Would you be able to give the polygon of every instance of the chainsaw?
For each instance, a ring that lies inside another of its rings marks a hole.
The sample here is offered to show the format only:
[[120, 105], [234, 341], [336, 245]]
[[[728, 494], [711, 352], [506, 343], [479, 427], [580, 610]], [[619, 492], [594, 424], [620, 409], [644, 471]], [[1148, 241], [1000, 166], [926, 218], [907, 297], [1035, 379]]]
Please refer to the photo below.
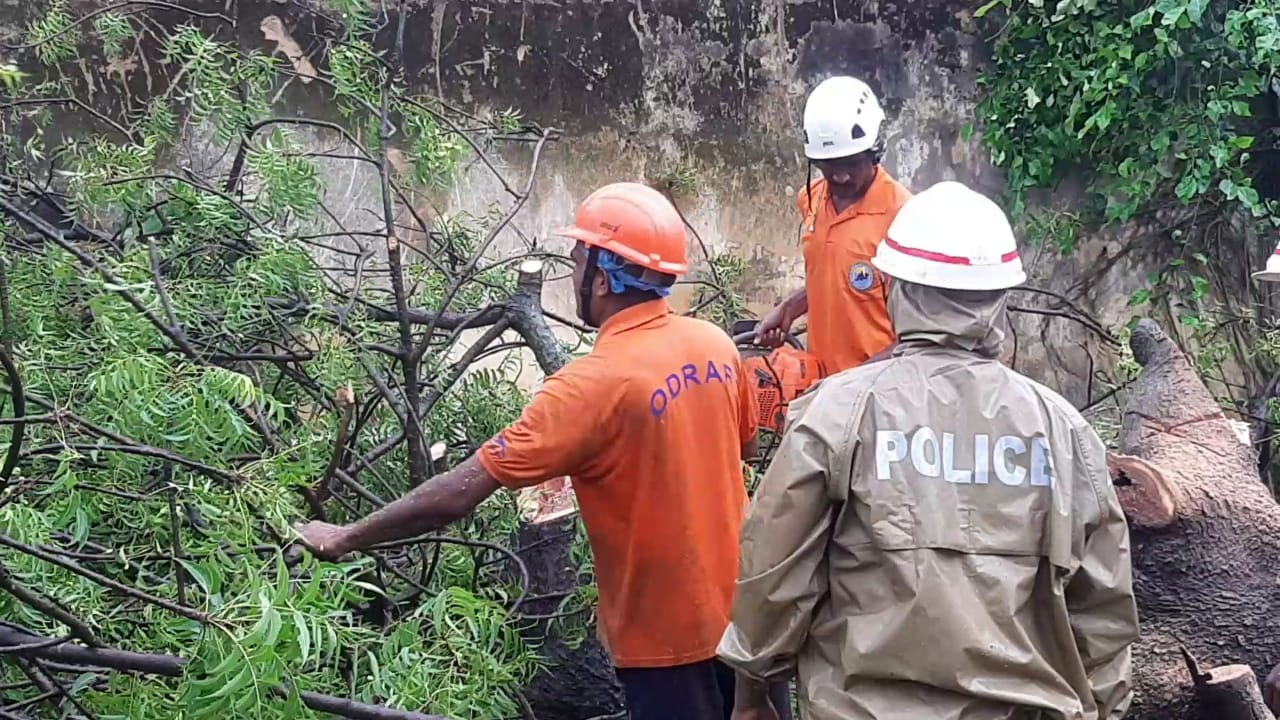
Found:
[[749, 319], [733, 322], [730, 332], [742, 358], [743, 370], [752, 378], [759, 410], [759, 427], [780, 434], [785, 424], [786, 410], [789, 403], [804, 393], [826, 376], [824, 365], [814, 356], [808, 353], [796, 337], [788, 333], [780, 347], [771, 349], [755, 344], [755, 333], [758, 321]]

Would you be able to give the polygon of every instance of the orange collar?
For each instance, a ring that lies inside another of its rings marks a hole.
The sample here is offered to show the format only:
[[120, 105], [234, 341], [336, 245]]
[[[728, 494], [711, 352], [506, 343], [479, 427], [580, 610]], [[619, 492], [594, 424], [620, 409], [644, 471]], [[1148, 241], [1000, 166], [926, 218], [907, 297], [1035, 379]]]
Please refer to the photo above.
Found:
[[897, 192], [894, 181], [883, 167], [879, 165], [874, 179], [864, 195], [838, 215], [834, 213], [834, 207], [830, 201], [829, 188], [826, 178], [820, 178], [813, 187], [815, 202], [820, 209], [818, 214], [828, 214], [840, 219], [861, 215], [881, 215], [890, 211], [894, 206]]
[[672, 313], [672, 309], [664, 297], [634, 305], [618, 312], [605, 321], [599, 332], [599, 338], [619, 334], [664, 317]]

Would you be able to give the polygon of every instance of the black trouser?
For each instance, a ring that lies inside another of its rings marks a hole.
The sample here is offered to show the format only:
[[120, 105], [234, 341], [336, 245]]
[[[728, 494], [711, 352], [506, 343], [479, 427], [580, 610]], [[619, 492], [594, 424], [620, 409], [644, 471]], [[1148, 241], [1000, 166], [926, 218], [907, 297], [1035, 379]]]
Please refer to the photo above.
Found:
[[[616, 674], [625, 691], [630, 720], [729, 720], [733, 710], [735, 678], [733, 670], [716, 658], [681, 666], [655, 668], [617, 668]], [[783, 682], [770, 686], [770, 697], [782, 720], [792, 720], [789, 683]]]

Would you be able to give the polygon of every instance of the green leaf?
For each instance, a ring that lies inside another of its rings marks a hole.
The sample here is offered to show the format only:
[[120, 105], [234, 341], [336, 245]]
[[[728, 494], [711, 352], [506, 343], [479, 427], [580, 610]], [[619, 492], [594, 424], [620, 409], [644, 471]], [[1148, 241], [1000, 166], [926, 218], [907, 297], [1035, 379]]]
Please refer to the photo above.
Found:
[[1260, 208], [1260, 198], [1257, 190], [1249, 186], [1239, 186], [1237, 197], [1248, 207], [1253, 208]]
[[1192, 276], [1192, 295], [1193, 299], [1199, 299], [1204, 297], [1209, 293], [1210, 284], [1208, 280], [1199, 276]]
[[189, 561], [184, 559], [179, 559], [179, 563], [186, 571], [189, 576], [199, 585], [206, 596], [211, 595], [211, 586], [208, 578], [203, 569]]
[[1186, 14], [1189, 20], [1195, 24], [1199, 25], [1209, 4], [1209, 0], [1188, 0], [1186, 3]]
[[93, 684], [99, 677], [96, 673], [80, 673], [75, 679], [69, 688], [70, 695], [74, 696], [78, 695]]
[[1041, 101], [1041, 97], [1034, 88], [1029, 86], [1025, 89], [1024, 96], [1028, 109], [1033, 109], [1039, 105]]
[[311, 630], [307, 623], [304, 615], [299, 611], [295, 610], [292, 615], [295, 630], [300, 650], [300, 660], [304, 666], [310, 658], [311, 638]]
[[143, 222], [141, 226], [141, 231], [143, 235], [154, 235], [160, 232], [164, 229], [165, 225], [164, 221], [154, 214], [147, 217]]
[[216, 691], [210, 695], [210, 699], [222, 698], [237, 692], [250, 684], [253, 680], [253, 669], [250, 664], [245, 663], [239, 672], [228, 682]]
[[1188, 202], [1197, 194], [1198, 186], [1197, 180], [1192, 174], [1185, 174], [1179, 182], [1175, 189], [1176, 196], [1184, 203]]
[[18, 83], [28, 76], [28, 74], [19, 70], [17, 66], [9, 63], [0, 63], [0, 80], [9, 91], [13, 91], [16, 87]]
[[352, 581], [351, 585], [362, 589], [376, 596], [382, 597], [386, 597], [385, 591], [378, 587], [373, 585], [373, 584], [362, 581]]
[[[1185, 3], [1180, 0], [1160, 0], [1156, 6], [1157, 12], [1162, 14], [1161, 24], [1167, 27], [1172, 27], [1177, 25], [1187, 12], [1187, 7]], [[1163, 39], [1161, 34], [1158, 30], [1157, 37]]]
[[276, 643], [280, 632], [282, 628], [282, 619], [278, 611], [273, 608], [269, 608], [265, 616], [268, 621], [266, 633], [261, 645], [268, 647], [273, 647]]
[[240, 656], [234, 653], [228, 653], [221, 662], [206, 674], [208, 678], [218, 678], [224, 675], [233, 667], [237, 660], [242, 660]]
[[1150, 25], [1153, 19], [1155, 10], [1154, 7], [1148, 7], [1130, 17], [1129, 24], [1132, 29], [1136, 29]]

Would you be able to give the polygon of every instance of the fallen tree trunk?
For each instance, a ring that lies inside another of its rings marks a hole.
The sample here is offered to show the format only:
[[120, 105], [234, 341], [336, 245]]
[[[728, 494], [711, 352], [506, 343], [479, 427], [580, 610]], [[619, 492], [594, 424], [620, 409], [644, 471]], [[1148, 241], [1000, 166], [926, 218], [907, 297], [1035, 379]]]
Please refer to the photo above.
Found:
[[[1135, 588], [1142, 634], [1134, 649], [1135, 698], [1127, 718], [1134, 720], [1198, 720], [1263, 717], [1256, 683], [1280, 657], [1280, 538], [1280, 508], [1258, 475], [1253, 449], [1245, 443], [1173, 341], [1153, 321], [1143, 319], [1132, 332], [1131, 347], [1142, 369], [1130, 388], [1119, 440], [1119, 454], [1109, 457], [1111, 473], [1130, 524]], [[1189, 668], [1186, 655], [1215, 668], [1202, 675]]]
[[[0, 626], [0, 654], [54, 661], [114, 671], [177, 677], [182, 676], [186, 661], [182, 658], [168, 655], [137, 653], [113, 648], [93, 648], [67, 643], [58, 643], [57, 639], [39, 636], [12, 628]], [[445, 717], [391, 708], [305, 691], [298, 693], [303, 704], [313, 710], [338, 715], [355, 720], [449, 720]], [[277, 688], [275, 694], [288, 697], [288, 689]]]

